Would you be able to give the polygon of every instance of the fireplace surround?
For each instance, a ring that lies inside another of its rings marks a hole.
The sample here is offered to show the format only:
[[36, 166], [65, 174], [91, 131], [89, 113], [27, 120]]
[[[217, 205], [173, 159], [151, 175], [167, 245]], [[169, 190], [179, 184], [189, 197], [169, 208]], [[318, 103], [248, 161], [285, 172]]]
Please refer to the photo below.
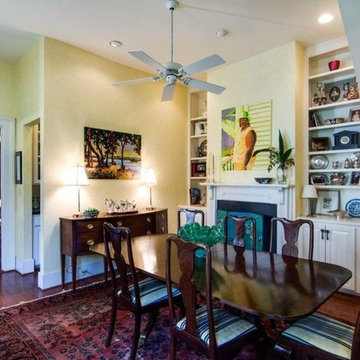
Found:
[[[225, 205], [231, 209], [240, 209], [235, 211], [242, 211], [241, 209], [255, 209], [254, 213], [258, 213], [257, 209], [261, 209], [259, 213], [263, 212], [265, 216], [271, 217], [276, 216], [290, 219], [294, 219], [295, 210], [294, 205], [294, 186], [290, 185], [270, 184], [234, 184], [212, 183], [207, 183], [204, 185], [208, 186], [208, 208], [207, 221], [208, 225], [215, 225], [217, 220], [217, 211]], [[277, 249], [281, 249], [282, 241], [281, 231], [277, 231]]]

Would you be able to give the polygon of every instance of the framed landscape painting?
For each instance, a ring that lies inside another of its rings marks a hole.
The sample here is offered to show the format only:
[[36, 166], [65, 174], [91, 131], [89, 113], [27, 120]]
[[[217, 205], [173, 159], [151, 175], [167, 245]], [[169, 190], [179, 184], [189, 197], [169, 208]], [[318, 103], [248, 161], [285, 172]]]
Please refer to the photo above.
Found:
[[120, 132], [86, 127], [84, 129], [84, 145], [85, 151], [84, 156], [85, 168], [89, 179], [108, 179], [131, 180], [140, 179], [141, 175], [141, 135]]

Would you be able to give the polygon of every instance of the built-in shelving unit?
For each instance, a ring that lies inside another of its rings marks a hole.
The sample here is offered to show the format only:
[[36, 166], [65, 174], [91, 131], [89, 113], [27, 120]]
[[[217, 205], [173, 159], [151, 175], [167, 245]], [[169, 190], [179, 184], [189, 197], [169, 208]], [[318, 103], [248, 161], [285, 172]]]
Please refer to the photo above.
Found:
[[[358, 230], [360, 222], [358, 217], [351, 217], [347, 214], [344, 219], [336, 218], [327, 211], [327, 203], [331, 211], [335, 206], [344, 211], [347, 203], [353, 199], [360, 198], [360, 136], [360, 111], [359, 118], [353, 116], [356, 110], [360, 108], [360, 97], [356, 94], [358, 85], [356, 79], [349, 48], [344, 47], [309, 58], [309, 68], [308, 87], [309, 91], [308, 108], [308, 182], [316, 186], [318, 194], [316, 214], [308, 218], [314, 222], [314, 260], [332, 263], [346, 267], [353, 272], [353, 276], [343, 288], [349, 290], [360, 292], [360, 283], [357, 272], [357, 268], [360, 234]], [[300, 256], [306, 257], [306, 251], [309, 237], [305, 231], [299, 250]], [[328, 63], [333, 60], [340, 60], [340, 66], [338, 70], [328, 71]], [[350, 87], [354, 88], [355, 96], [349, 96]]]
[[179, 205], [179, 207], [186, 208], [201, 209], [206, 212], [207, 190], [206, 186], [200, 185], [206, 181], [207, 167], [207, 92], [203, 91], [196, 91], [189, 94], [189, 112], [188, 135], [188, 185], [189, 191], [187, 204]]

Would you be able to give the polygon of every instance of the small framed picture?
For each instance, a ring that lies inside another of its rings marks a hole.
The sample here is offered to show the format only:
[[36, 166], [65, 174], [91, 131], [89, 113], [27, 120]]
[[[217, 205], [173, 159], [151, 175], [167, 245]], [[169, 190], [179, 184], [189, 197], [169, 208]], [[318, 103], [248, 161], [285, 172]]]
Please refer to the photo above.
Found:
[[190, 204], [193, 205], [200, 204], [201, 198], [201, 194], [200, 189], [196, 188], [191, 188], [189, 189], [190, 195]]
[[18, 184], [22, 184], [22, 153], [21, 151], [17, 151], [15, 154], [15, 183]]
[[351, 175], [351, 180], [350, 184], [353, 185], [359, 185], [360, 183], [360, 172], [352, 172]]
[[339, 206], [339, 191], [333, 191], [319, 190], [318, 193], [318, 197], [316, 207], [316, 213], [318, 214], [322, 214], [331, 215], [330, 211], [337, 210], [338, 210]]
[[349, 121], [353, 122], [357, 122], [360, 121], [360, 107], [356, 107], [358, 108], [350, 109], [349, 116]]
[[195, 164], [194, 175], [195, 176], [199, 177], [206, 176], [206, 163], [204, 163], [200, 162], [202, 163], [197, 163]]
[[311, 139], [311, 150], [314, 151], [321, 151], [330, 150], [330, 139], [327, 137], [317, 137]]
[[205, 121], [195, 122], [195, 130], [194, 135], [202, 135], [207, 133], [207, 122]]

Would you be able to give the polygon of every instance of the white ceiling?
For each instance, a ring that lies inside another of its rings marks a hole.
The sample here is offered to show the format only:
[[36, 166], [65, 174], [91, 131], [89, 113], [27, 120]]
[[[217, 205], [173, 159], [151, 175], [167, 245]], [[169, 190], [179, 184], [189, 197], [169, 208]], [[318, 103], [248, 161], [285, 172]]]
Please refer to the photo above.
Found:
[[[60, 40], [113, 60], [148, 72], [152, 70], [126, 52], [130, 50], [143, 50], [162, 64], [170, 60], [170, 15], [165, 6], [165, 0], [0, 0], [0, 58], [15, 62], [23, 52], [28, 50], [35, 38], [33, 34], [40, 34]], [[180, 4], [174, 13], [174, 61], [185, 65], [215, 53], [219, 54], [229, 64], [295, 40], [306, 46], [345, 35], [337, 0], [180, 0]], [[317, 23], [318, 16], [324, 12], [330, 12], [336, 17], [332, 23], [323, 26]], [[124, 45], [119, 48], [109, 47], [109, 41], [114, 39], [121, 41]], [[223, 38], [216, 37], [216, 31], [223, 28], [229, 31], [229, 35]]]

